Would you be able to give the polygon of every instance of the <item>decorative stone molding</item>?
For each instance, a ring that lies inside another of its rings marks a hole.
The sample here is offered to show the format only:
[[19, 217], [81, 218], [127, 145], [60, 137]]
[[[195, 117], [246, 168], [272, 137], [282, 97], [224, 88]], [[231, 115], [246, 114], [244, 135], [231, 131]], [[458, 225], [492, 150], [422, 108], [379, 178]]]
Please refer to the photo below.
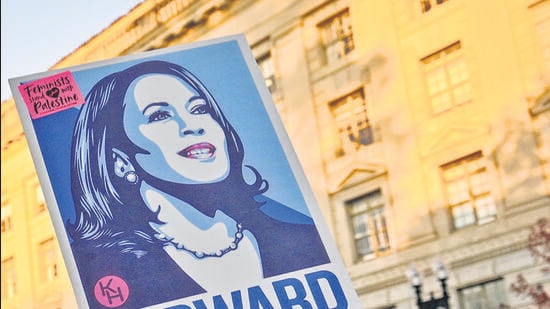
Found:
[[[384, 269], [376, 271], [372, 271], [372, 266], [376, 261], [353, 267], [352, 278], [355, 286], [359, 293], [370, 291], [370, 292], [402, 284], [407, 282], [406, 273], [409, 266], [413, 261], [419, 265], [431, 265], [435, 255], [439, 255], [444, 256], [451, 273], [455, 270], [478, 262], [489, 260], [493, 263], [497, 257], [510, 253], [521, 250], [526, 248], [526, 243], [529, 232], [526, 228], [522, 230], [504, 234], [471, 244], [465, 247], [463, 246], [443, 252], [438, 252], [427, 250], [425, 255], [416, 257], [412, 254], [409, 254], [407, 259], [396, 261], [392, 264], [388, 263], [384, 264]], [[432, 270], [428, 268], [423, 272], [427, 276], [432, 276]]]

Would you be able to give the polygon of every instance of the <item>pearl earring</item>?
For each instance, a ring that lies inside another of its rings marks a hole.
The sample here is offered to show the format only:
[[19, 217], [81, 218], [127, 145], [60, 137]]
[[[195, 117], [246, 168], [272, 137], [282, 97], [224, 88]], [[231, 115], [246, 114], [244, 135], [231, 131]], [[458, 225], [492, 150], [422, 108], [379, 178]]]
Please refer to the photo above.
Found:
[[127, 171], [124, 176], [127, 183], [128, 181], [128, 183], [133, 185], [137, 184], [137, 183], [139, 179], [138, 174], [133, 171]]

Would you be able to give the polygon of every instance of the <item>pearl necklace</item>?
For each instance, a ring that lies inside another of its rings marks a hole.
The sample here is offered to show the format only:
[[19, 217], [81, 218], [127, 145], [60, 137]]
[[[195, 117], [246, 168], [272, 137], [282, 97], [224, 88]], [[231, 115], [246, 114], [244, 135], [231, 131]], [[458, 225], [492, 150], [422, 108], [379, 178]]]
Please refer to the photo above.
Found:
[[181, 243], [174, 241], [173, 236], [172, 238], [162, 233], [157, 234], [153, 235], [158, 239], [164, 241], [165, 243], [173, 245], [176, 249], [184, 251], [192, 254], [199, 259], [203, 259], [209, 257], [221, 257], [229, 252], [237, 249], [239, 243], [243, 237], [242, 228], [242, 224], [238, 222], [237, 226], [237, 230], [234, 235], [234, 239], [228, 247], [218, 250], [214, 252], [196, 251], [186, 247]]

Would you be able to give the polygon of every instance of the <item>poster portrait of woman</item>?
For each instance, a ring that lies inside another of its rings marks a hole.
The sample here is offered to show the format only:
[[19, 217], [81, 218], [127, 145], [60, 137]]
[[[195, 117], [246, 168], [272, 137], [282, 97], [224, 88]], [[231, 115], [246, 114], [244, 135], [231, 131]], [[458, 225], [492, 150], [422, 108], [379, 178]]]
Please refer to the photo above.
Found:
[[[140, 308], [182, 301], [186, 299], [273, 283], [289, 274], [298, 274], [310, 284], [321, 277], [307, 278], [306, 271], [312, 269], [345, 274], [345, 269], [332, 244], [327, 241], [328, 229], [319, 223], [320, 211], [310, 206], [314, 201], [311, 193], [304, 193], [304, 175], [295, 172], [297, 159], [289, 160], [289, 141], [280, 136], [281, 124], [274, 125], [270, 114], [276, 110], [263, 102], [269, 94], [266, 88], [259, 92], [260, 72], [250, 72], [251, 52], [243, 57], [244, 36], [218, 42], [199, 44], [195, 47], [154, 52], [74, 68], [65, 74], [60, 83], [74, 79], [74, 84], [59, 86], [58, 93], [62, 94], [65, 89], [82, 92], [82, 105], [53, 111], [30, 121], [30, 143], [38, 149], [39, 156], [48, 204], [77, 296], [85, 299], [81, 303], [93, 308]], [[47, 88], [56, 83], [38, 79], [38, 91], [54, 93]], [[258, 299], [258, 308], [270, 307], [269, 300]], [[315, 283], [311, 293], [323, 293], [320, 284]], [[343, 286], [352, 291], [350, 281], [345, 278]], [[338, 295], [344, 294], [338, 282]]]
[[[222, 288], [226, 281], [252, 283], [262, 278], [286, 273], [330, 262], [311, 218], [261, 195], [269, 189], [269, 184], [253, 166], [243, 164], [245, 148], [237, 133], [228, 121], [207, 88], [190, 72], [178, 65], [161, 61], [146, 61], [103, 78], [92, 88], [80, 113], [74, 133], [71, 182], [76, 211], [76, 222], [71, 227], [75, 256], [85, 264], [80, 275], [90, 291], [103, 276], [115, 274], [126, 281], [132, 293], [127, 304], [146, 305], [152, 291], [157, 291], [170, 300]], [[247, 170], [256, 178], [249, 184], [244, 175]], [[152, 281], [132, 280], [133, 276], [157, 279]], [[95, 259], [84, 258], [95, 254]]]

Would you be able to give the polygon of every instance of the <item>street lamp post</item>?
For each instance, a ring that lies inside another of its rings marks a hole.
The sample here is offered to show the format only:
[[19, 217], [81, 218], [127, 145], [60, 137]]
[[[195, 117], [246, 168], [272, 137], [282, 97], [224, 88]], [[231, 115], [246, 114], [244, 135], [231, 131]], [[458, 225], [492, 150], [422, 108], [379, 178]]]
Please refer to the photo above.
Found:
[[450, 309], [448, 302], [449, 298], [446, 281], [448, 277], [447, 276], [447, 272], [442, 262], [439, 259], [434, 266], [434, 271], [440, 282], [441, 288], [443, 293], [441, 297], [435, 299], [433, 292], [430, 292], [430, 299], [424, 301], [422, 298], [422, 285], [419, 273], [418, 272], [415, 267], [412, 267], [410, 271], [410, 280], [413, 287], [415, 291], [417, 304], [419, 309], [432, 309], [443, 308]]

